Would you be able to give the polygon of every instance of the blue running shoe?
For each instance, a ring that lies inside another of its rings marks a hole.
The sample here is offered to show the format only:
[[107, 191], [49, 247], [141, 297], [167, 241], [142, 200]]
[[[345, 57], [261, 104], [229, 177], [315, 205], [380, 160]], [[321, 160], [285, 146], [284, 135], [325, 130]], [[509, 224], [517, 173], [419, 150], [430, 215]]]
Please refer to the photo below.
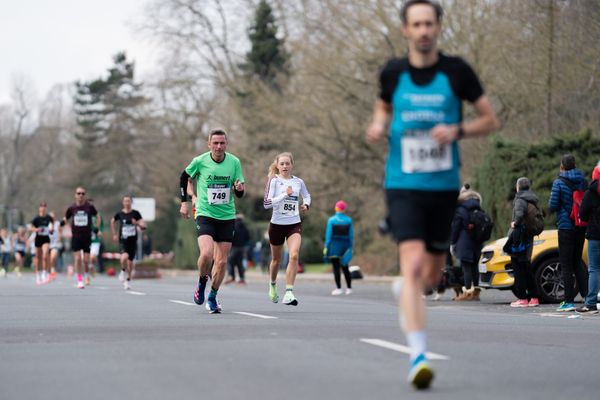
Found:
[[198, 305], [202, 305], [204, 302], [206, 285], [208, 281], [208, 277], [203, 278], [205, 279], [199, 279], [199, 284], [194, 294], [194, 302]]
[[429, 388], [434, 377], [434, 374], [424, 354], [420, 354], [416, 359], [411, 362], [411, 366], [408, 377], [408, 380], [416, 389], [421, 390]]
[[575, 306], [573, 303], [569, 303], [562, 301], [559, 306], [556, 310], [558, 312], [566, 312], [573, 311], [575, 310]]
[[207, 299], [207, 308], [211, 314], [217, 313], [221, 313], [221, 307], [217, 300], [216, 296], [211, 296], [209, 295]]

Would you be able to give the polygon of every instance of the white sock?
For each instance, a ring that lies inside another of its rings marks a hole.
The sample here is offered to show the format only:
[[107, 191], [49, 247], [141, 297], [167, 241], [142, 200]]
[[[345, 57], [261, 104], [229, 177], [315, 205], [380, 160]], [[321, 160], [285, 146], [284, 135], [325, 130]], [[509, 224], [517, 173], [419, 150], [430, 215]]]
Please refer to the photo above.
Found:
[[411, 350], [411, 360], [415, 360], [418, 356], [426, 352], [426, 331], [413, 331], [415, 332], [410, 332], [406, 334], [407, 341], [409, 346]]

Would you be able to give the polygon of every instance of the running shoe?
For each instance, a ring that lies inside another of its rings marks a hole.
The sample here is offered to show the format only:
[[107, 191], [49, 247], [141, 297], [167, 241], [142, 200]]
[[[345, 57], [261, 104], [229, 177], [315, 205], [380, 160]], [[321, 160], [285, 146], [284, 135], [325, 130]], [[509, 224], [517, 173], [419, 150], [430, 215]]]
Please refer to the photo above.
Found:
[[352, 293], [352, 289], [348, 288], [345, 290], [345, 295], [350, 295]]
[[83, 281], [81, 280], [82, 281], [78, 281], [77, 286], [78, 289], [84, 289], [85, 287], [85, 285]]
[[511, 303], [510, 302], [510, 307], [517, 308], [524, 308], [529, 307], [529, 301], [526, 299], [519, 299], [515, 301]]
[[233, 283], [235, 283], [235, 279], [231, 277], [228, 278], [228, 279], [223, 282], [226, 285]]
[[208, 280], [207, 276], [205, 279], [201, 279], [199, 283], [199, 285], [196, 289], [194, 293], [194, 302], [199, 305], [203, 304], [205, 299], [205, 291]]
[[6, 271], [3, 267], [1, 270], [0, 268], [0, 277], [6, 277], [7, 275]]
[[129, 281], [125, 280], [123, 283], [123, 286], [125, 290], [130, 290], [131, 288]]
[[283, 304], [288, 305], [296, 306], [298, 305], [298, 301], [295, 297], [292, 290], [288, 289], [287, 289], [283, 299]]
[[337, 289], [334, 289], [331, 293], [332, 296], [336, 296], [341, 295], [343, 294], [343, 290], [339, 288], [335, 288]]
[[88, 286], [91, 284], [91, 280], [89, 276], [88, 275], [85, 279], [85, 285]]
[[279, 297], [277, 291], [277, 287], [276, 283], [269, 283], [269, 297], [273, 303], [278, 303], [279, 299]]
[[36, 275], [36, 285], [41, 285], [42, 283], [42, 279], [40, 275], [38, 275], [40, 274]]
[[210, 312], [211, 314], [220, 313], [221, 311], [221, 307], [217, 300], [216, 296], [208, 296], [207, 301], [206, 307]]
[[424, 354], [420, 354], [416, 359], [411, 362], [411, 366], [408, 377], [408, 382], [410, 382], [416, 389], [421, 390], [429, 388], [434, 377], [434, 373], [427, 360]]
[[124, 282], [126, 278], [125, 277], [125, 271], [121, 270], [121, 272], [119, 274], [118, 278], [120, 282]]
[[579, 307], [575, 309], [576, 313], [581, 314], [598, 314], [599, 310], [598, 310], [596, 305], [588, 305], [585, 304], [581, 307]]
[[539, 307], [540, 303], [538, 298], [531, 298], [531, 300], [529, 302], [528, 307]]
[[566, 312], [573, 311], [575, 310], [575, 306], [573, 303], [569, 303], [562, 301], [559, 306], [556, 310], [558, 312]]

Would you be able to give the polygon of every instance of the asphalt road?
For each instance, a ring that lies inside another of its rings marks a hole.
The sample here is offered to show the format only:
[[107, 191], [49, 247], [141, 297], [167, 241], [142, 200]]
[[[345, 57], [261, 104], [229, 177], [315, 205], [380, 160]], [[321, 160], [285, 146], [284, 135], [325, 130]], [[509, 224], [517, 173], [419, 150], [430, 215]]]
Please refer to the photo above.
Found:
[[187, 277], [134, 281], [130, 292], [124, 291], [116, 278], [97, 277], [85, 290], [76, 289], [73, 282], [62, 276], [52, 284], [36, 288], [31, 275], [0, 280], [0, 399], [261, 399], [406, 399], [410, 398], [455, 399], [600, 399], [598, 374], [600, 327], [600, 315], [571, 319], [554, 312], [552, 305], [533, 309], [510, 309], [510, 292], [484, 291], [482, 303], [455, 303], [447, 293], [440, 302], [429, 302], [429, 348], [436, 360], [432, 362], [437, 374], [432, 390], [417, 394], [405, 381], [408, 362], [389, 283], [357, 282], [352, 296], [330, 297], [331, 283], [306, 280], [297, 282], [298, 308], [268, 302], [265, 278], [252, 281], [246, 286], [226, 286], [219, 292], [224, 314], [210, 315], [204, 307], [191, 304], [195, 278]]

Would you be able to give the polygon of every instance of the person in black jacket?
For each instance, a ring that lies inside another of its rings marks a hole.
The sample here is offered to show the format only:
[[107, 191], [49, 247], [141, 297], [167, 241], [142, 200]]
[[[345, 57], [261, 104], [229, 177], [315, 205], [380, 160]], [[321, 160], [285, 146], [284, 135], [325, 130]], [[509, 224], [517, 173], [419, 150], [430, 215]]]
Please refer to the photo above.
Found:
[[481, 253], [483, 243], [478, 243], [472, 238], [470, 215], [473, 210], [481, 210], [481, 195], [471, 189], [467, 183], [461, 190], [458, 200], [458, 204], [452, 224], [451, 237], [451, 241], [455, 257], [459, 260], [463, 271], [464, 281], [463, 293], [454, 298], [459, 301], [470, 300], [474, 300], [478, 301], [480, 293], [478, 263]]
[[228, 260], [228, 279], [223, 283], [227, 284], [235, 282], [235, 269], [237, 268], [239, 276], [238, 284], [245, 284], [245, 269], [243, 264], [244, 256], [245, 255], [247, 246], [250, 240], [250, 235], [245, 223], [243, 214], [239, 213], [236, 216], [234, 227], [234, 236], [232, 242], [232, 246]]
[[510, 234], [513, 240], [513, 248], [518, 249], [511, 256], [511, 264], [513, 269], [514, 283], [514, 291], [518, 299], [510, 304], [513, 307], [535, 307], [539, 306], [539, 302], [533, 272], [531, 266], [531, 260], [533, 244], [533, 236], [527, 233], [526, 225], [526, 221], [528, 213], [528, 206], [530, 202], [537, 207], [539, 202], [538, 197], [530, 189], [531, 185], [530, 180], [526, 177], [522, 177], [517, 180], [516, 187], [516, 193], [513, 205], [513, 214]]
[[579, 212], [579, 218], [584, 221], [588, 222], [586, 230], [586, 237], [588, 241], [588, 268], [589, 272], [588, 279], [588, 292], [583, 306], [576, 308], [576, 313], [584, 313], [593, 314], [598, 313], [597, 302], [597, 296], [600, 289], [600, 186], [599, 182], [600, 176], [600, 166], [596, 166], [593, 171], [592, 176], [592, 181], [583, 198]]

